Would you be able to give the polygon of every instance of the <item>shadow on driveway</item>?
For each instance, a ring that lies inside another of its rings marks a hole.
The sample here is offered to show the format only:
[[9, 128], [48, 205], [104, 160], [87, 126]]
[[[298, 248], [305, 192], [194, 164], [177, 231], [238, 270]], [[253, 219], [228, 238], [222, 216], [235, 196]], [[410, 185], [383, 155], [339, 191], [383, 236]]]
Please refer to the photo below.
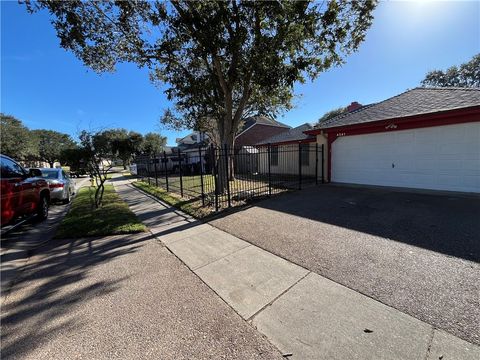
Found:
[[291, 193], [255, 203], [251, 207], [224, 215], [210, 221], [212, 225], [319, 274], [456, 335], [473, 343], [480, 344], [478, 325], [480, 321], [480, 283], [477, 278], [480, 271], [480, 202], [478, 197], [449, 194], [431, 194], [415, 192], [403, 192], [386, 189], [361, 188], [325, 185]]
[[432, 194], [381, 189], [346, 187], [328, 185], [289, 194], [281, 199], [272, 199], [255, 204], [259, 207], [345, 228], [377, 236], [472, 261], [480, 262], [480, 197], [475, 195], [469, 196], [442, 193]]

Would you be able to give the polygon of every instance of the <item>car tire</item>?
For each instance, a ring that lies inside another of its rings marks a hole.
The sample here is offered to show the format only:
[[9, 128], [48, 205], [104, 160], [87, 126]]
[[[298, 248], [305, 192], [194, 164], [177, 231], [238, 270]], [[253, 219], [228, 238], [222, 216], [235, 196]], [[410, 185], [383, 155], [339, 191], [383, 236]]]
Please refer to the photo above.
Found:
[[64, 203], [62, 204], [66, 204], [70, 203], [71, 199], [71, 194], [69, 190], [67, 193], [67, 197], [65, 199], [64, 198], [62, 202]]
[[49, 205], [48, 198], [45, 196], [41, 196], [40, 200], [38, 205], [37, 214], [39, 220], [43, 220], [47, 219], [49, 210]]

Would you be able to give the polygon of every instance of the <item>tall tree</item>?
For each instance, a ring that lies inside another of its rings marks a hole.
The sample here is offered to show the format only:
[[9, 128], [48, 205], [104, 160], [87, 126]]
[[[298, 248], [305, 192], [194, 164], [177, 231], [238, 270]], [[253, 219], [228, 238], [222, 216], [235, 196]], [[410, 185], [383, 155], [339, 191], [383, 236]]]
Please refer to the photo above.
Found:
[[0, 113], [0, 144], [2, 154], [9, 156], [18, 160], [29, 160], [38, 154], [38, 148], [35, 140], [30, 133], [29, 129], [19, 120], [12, 116]]
[[150, 132], [150, 133], [145, 134], [144, 138], [143, 147], [143, 152], [146, 154], [150, 155], [150, 156], [159, 154], [163, 149], [166, 144], [167, 138], [157, 133]]
[[346, 56], [358, 48], [372, 22], [376, 0], [315, 2], [311, 1], [170, 1], [64, 1], [42, 0], [33, 3], [27, 0], [27, 9], [32, 12], [42, 8], [49, 10], [62, 47], [70, 50], [88, 66], [99, 72], [114, 71], [117, 62], [131, 62], [151, 68], [151, 80], [169, 84], [165, 92], [169, 100], [175, 101], [175, 109], [166, 113], [163, 118], [165, 123], [200, 130], [203, 119], [215, 119], [220, 145], [232, 146], [238, 125], [246, 115], [256, 112], [272, 114], [291, 107], [294, 83], [316, 78], [323, 71], [343, 63]]
[[32, 130], [31, 133], [38, 143], [38, 160], [44, 161], [48, 163], [51, 168], [53, 168], [55, 162], [60, 160], [63, 150], [70, 148], [75, 147], [75, 143], [68, 134], [66, 134], [51, 130], [39, 129], [41, 130]]
[[320, 124], [325, 121], [330, 119], [338, 115], [345, 113], [347, 110], [347, 108], [345, 107], [338, 107], [340, 108], [333, 109], [327, 112], [319, 118], [317, 124]]
[[134, 155], [140, 153], [142, 149], [143, 143], [143, 136], [137, 132], [131, 131], [130, 132], [125, 129], [114, 129], [110, 130], [103, 131], [103, 136], [110, 138], [113, 153], [116, 157], [122, 160], [123, 165], [124, 170]]
[[434, 70], [427, 73], [424, 79], [421, 83], [423, 86], [444, 87], [480, 87], [480, 54], [477, 54], [469, 61], [458, 66], [452, 66], [445, 71], [439, 70]]

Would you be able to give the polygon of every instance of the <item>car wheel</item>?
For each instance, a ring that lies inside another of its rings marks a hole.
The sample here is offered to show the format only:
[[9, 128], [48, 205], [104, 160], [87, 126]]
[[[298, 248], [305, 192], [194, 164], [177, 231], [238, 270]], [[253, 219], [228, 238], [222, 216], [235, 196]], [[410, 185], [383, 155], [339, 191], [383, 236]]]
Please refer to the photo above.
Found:
[[42, 196], [39, 202], [37, 212], [38, 217], [40, 220], [44, 220], [47, 219], [49, 210], [49, 204], [48, 200], [46, 196]]
[[70, 191], [67, 191], [67, 196], [64, 200], [63, 198], [63, 204], [67, 204], [70, 203], [71, 199], [71, 195]]

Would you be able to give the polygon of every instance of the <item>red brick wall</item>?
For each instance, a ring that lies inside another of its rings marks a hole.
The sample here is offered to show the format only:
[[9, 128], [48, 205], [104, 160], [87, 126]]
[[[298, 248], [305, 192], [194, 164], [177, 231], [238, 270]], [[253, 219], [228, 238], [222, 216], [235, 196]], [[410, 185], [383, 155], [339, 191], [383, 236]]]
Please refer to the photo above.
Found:
[[235, 142], [235, 146], [252, 145], [256, 144], [265, 140], [273, 136], [284, 132], [289, 130], [288, 128], [282, 127], [273, 126], [256, 124], [252, 127], [236, 138]]

